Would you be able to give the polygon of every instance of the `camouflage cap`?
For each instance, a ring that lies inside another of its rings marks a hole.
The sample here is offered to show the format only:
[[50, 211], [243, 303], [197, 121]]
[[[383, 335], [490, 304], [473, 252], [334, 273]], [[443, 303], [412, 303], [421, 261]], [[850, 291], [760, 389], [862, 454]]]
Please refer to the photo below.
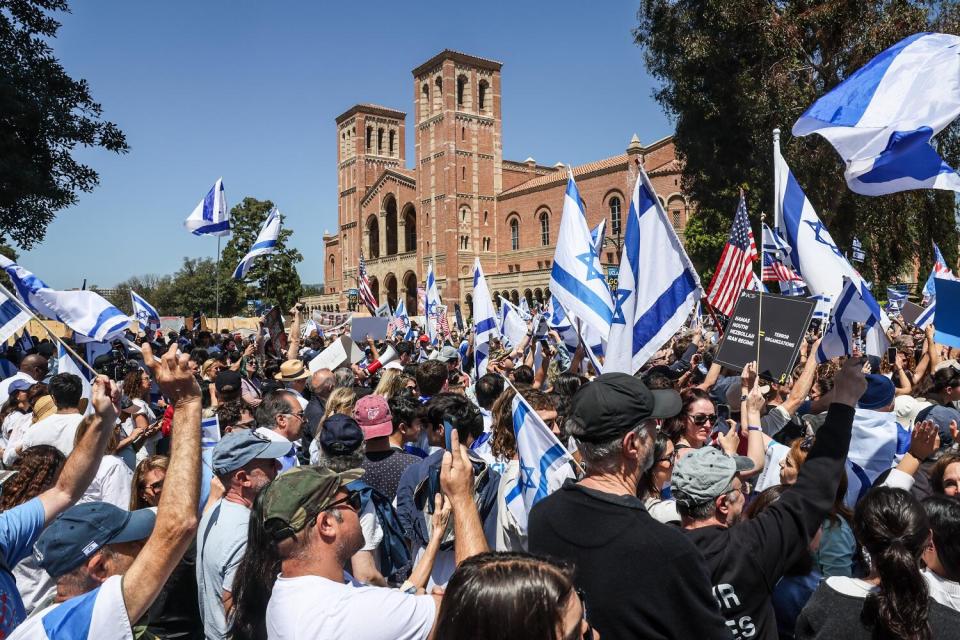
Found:
[[311, 518], [325, 509], [330, 504], [341, 487], [361, 477], [365, 471], [361, 469], [352, 469], [339, 474], [327, 469], [321, 469], [310, 466], [303, 466], [294, 468], [280, 475], [265, 488], [262, 498], [260, 515], [264, 529], [276, 542], [294, 535], [305, 527]]

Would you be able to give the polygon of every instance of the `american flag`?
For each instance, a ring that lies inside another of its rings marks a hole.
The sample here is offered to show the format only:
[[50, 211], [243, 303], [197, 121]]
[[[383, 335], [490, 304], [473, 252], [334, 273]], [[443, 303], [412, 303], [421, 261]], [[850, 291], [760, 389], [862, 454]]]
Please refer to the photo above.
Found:
[[787, 282], [804, 283], [803, 279], [792, 269], [778, 260], [770, 253], [764, 252], [763, 256], [762, 279], [763, 282]]
[[364, 258], [361, 250], [359, 258], [358, 276], [359, 295], [372, 315], [374, 315], [379, 304], [372, 292], [369, 279], [367, 273]]
[[742, 290], [750, 285], [753, 277], [752, 264], [758, 257], [756, 246], [747, 213], [744, 197], [742, 193], [728, 240], [724, 248], [706, 296], [708, 302], [714, 309], [727, 316], [731, 315]]

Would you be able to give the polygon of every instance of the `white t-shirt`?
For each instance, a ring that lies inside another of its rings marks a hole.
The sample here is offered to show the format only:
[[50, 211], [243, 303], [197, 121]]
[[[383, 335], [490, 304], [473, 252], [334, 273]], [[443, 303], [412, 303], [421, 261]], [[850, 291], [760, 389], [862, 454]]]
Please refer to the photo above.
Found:
[[18, 458], [16, 451], [17, 447], [21, 444], [23, 436], [26, 431], [32, 424], [32, 412], [24, 413], [16, 411], [7, 416], [2, 425], [3, 434], [7, 441], [3, 457], [3, 464], [10, 467]]
[[956, 611], [960, 611], [960, 584], [946, 579], [939, 576], [928, 569], [923, 569], [921, 572], [928, 586], [930, 597], [939, 603]]
[[27, 619], [8, 636], [8, 640], [33, 640], [40, 639], [59, 640], [90, 639], [133, 640], [133, 635], [122, 594], [122, 576], [118, 575], [109, 578], [97, 589], [59, 604], [52, 605], [37, 615]]
[[129, 509], [133, 476], [133, 472], [123, 460], [115, 455], [104, 455], [93, 480], [83, 495], [78, 501], [78, 504], [99, 501], [111, 504], [125, 510]]
[[71, 413], [69, 414], [54, 414], [43, 419], [27, 429], [22, 437], [20, 447], [25, 450], [32, 446], [41, 445], [52, 445], [67, 457], [72, 452], [77, 428], [84, 416], [79, 413]]
[[313, 640], [320, 637], [326, 640], [411, 640], [428, 638], [434, 623], [436, 608], [433, 597], [409, 595], [393, 589], [360, 585], [345, 571], [343, 584], [318, 576], [305, 576], [294, 578], [277, 577], [268, 605], [266, 615], [266, 627], [269, 640]]
[[[139, 409], [133, 413], [121, 424], [121, 428], [124, 433], [125, 437], [130, 435], [136, 426], [135, 423], [135, 416], [139, 415], [143, 415], [149, 424], [153, 424], [157, 418], [147, 402], [138, 398], [134, 398], [131, 403]], [[157, 444], [163, 436], [159, 431], [143, 441], [139, 449], [136, 453], [136, 464], [156, 453]]]
[[383, 530], [378, 517], [372, 500], [370, 500], [360, 513], [360, 525], [364, 537], [365, 543], [361, 551], [375, 551], [383, 539]]

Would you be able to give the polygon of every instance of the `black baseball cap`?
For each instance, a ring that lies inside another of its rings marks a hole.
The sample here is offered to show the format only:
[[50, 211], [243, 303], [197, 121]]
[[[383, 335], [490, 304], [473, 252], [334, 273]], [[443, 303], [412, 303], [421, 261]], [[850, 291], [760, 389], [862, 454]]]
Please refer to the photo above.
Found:
[[40, 535], [34, 547], [35, 555], [41, 567], [54, 579], [67, 574], [83, 564], [91, 555], [106, 545], [143, 540], [149, 537], [154, 527], [156, 516], [154, 509], [148, 508], [131, 512], [104, 502], [90, 502], [76, 505], [68, 509], [55, 519]]
[[595, 443], [602, 443], [619, 437], [638, 426], [643, 421], [650, 418], [668, 418], [680, 413], [682, 404], [679, 394], [672, 389], [651, 390], [639, 379], [625, 373], [608, 373], [600, 376], [580, 388], [573, 396], [567, 426], [573, 436], [579, 440]]
[[217, 375], [214, 382], [217, 393], [239, 391], [242, 383], [242, 378], [240, 372], [229, 369], [222, 369]]
[[358, 449], [364, 441], [363, 431], [355, 419], [344, 414], [333, 414], [326, 419], [322, 425], [319, 439], [321, 448], [333, 455], [346, 455], [352, 453]]

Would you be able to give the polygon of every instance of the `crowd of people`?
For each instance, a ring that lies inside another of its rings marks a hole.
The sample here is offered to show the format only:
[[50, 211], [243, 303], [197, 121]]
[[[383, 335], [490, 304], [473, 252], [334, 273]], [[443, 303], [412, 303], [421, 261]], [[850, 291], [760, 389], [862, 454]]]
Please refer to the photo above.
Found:
[[[960, 638], [960, 363], [955, 350], [936, 343], [932, 326], [921, 332], [897, 319], [888, 332], [894, 349], [881, 358], [858, 354], [818, 364], [816, 330], [809, 331], [793, 373], [780, 383], [763, 380], [755, 361], [734, 372], [715, 361], [721, 330], [696, 320], [682, 330], [636, 374], [597, 373], [581, 347], [572, 351], [554, 331], [539, 336], [535, 322], [517, 345], [493, 340], [485, 374], [477, 376], [470, 327], [433, 340], [417, 332], [361, 343], [362, 360], [330, 370], [309, 363], [339, 336], [306, 331], [295, 307], [285, 354], [272, 351], [266, 328], [248, 338], [225, 331], [156, 332], [117, 343], [92, 382], [56, 369], [55, 345], [45, 339], [26, 351], [8, 346], [6, 356], [18, 371], [0, 382], [0, 550], [0, 638], [415, 639], [840, 638]], [[507, 504], [532, 478], [516, 438], [518, 394], [570, 457], [569, 480], [552, 492], [545, 489], [523, 518]]]

